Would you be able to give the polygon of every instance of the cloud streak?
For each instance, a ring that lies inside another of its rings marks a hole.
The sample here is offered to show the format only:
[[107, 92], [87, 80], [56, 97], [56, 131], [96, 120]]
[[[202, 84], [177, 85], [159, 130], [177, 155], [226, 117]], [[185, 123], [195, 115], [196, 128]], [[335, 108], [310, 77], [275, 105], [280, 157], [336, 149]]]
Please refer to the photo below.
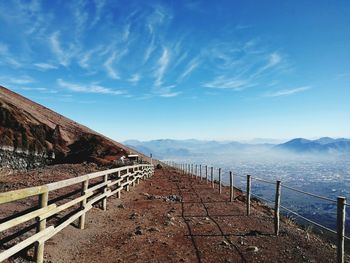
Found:
[[57, 84], [61, 87], [74, 92], [83, 93], [87, 93], [104, 94], [117, 95], [121, 95], [125, 94], [125, 91], [117, 90], [115, 90], [108, 88], [95, 84], [84, 85], [80, 84], [73, 83], [67, 82], [62, 79], [57, 79]]
[[155, 85], [158, 87], [162, 85], [163, 83], [163, 81], [164, 75], [168, 67], [170, 60], [170, 52], [167, 48], [163, 48], [163, 50], [162, 54], [159, 59], [157, 63], [157, 69], [155, 72]]
[[130, 82], [134, 84], [136, 84], [140, 81], [141, 77], [140, 74], [134, 74], [127, 80]]
[[224, 76], [220, 76], [213, 80], [214, 81], [208, 82], [203, 84], [203, 87], [218, 89], [230, 89], [238, 91], [241, 90], [245, 89], [245, 88], [254, 86], [254, 84], [249, 81], [250, 80], [235, 78], [228, 78]]
[[41, 70], [46, 71], [46, 70], [57, 69], [58, 67], [52, 64], [46, 63], [35, 63], [34, 66]]
[[117, 55], [116, 52], [113, 52], [111, 56], [105, 61], [104, 66], [106, 70], [109, 77], [116, 80], [121, 78], [120, 77], [118, 71], [115, 69], [113, 65], [116, 59], [117, 59]]
[[178, 80], [178, 82], [181, 82], [182, 81], [196, 69], [199, 65], [199, 61], [197, 57], [193, 59], [188, 63], [187, 67], [179, 77]]
[[63, 49], [59, 39], [60, 35], [60, 33], [59, 31], [55, 31], [49, 38], [49, 42], [51, 47], [52, 52], [54, 53], [58, 60], [61, 65], [66, 67], [69, 66], [71, 59], [73, 56], [72, 50]]
[[300, 93], [308, 90], [312, 88], [309, 86], [304, 86], [300, 87], [291, 89], [286, 89], [277, 91], [267, 94], [266, 93], [266, 97], [272, 97], [289, 96], [298, 93]]

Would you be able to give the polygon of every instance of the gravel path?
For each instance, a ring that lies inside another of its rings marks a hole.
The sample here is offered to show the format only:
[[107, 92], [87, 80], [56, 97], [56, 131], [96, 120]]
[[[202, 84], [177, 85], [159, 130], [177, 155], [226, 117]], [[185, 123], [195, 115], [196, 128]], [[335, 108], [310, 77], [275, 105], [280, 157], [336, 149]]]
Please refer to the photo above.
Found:
[[279, 237], [273, 236], [273, 223], [271, 211], [257, 202], [253, 202], [252, 213], [249, 217], [245, 215], [245, 208], [244, 197], [240, 195], [234, 202], [229, 202], [229, 189], [224, 186], [221, 196], [218, 192], [218, 186], [214, 189], [206, 182], [177, 173], [171, 169], [157, 169], [153, 177], [137, 185], [128, 192], [123, 192], [121, 198], [112, 197], [108, 200], [107, 211], [103, 211], [97, 207], [92, 209], [87, 215], [87, 226], [84, 231], [70, 226], [48, 241], [45, 249], [47, 262], [335, 262], [335, 249], [329, 243], [325, 242], [319, 237], [298, 228], [287, 220], [281, 224], [281, 233]]

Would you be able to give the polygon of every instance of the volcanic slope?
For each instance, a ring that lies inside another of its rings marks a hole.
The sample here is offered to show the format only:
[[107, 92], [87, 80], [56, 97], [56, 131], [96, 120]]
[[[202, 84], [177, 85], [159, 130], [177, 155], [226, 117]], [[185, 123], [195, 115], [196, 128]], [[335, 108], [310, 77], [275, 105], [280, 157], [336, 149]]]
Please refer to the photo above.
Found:
[[80, 124], [63, 116], [4, 87], [0, 86], [0, 150], [9, 152], [44, 156], [52, 159], [52, 163], [71, 163], [92, 162], [102, 165], [109, 165], [124, 155], [137, 153], [146, 161], [147, 157]]

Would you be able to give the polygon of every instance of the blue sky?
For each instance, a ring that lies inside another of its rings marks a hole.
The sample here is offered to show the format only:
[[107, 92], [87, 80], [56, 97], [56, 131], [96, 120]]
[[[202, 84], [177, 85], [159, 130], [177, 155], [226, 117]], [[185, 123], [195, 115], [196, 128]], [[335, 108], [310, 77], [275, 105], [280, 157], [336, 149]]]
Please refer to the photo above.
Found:
[[163, 1], [109, 1], [105, 0], [87, 1], [35, 1], [0, 1], [0, 84], [117, 140], [169, 138], [181, 139], [186, 138], [232, 140], [244, 140], [254, 138], [284, 138], [302, 137], [311, 138], [323, 136], [350, 137], [350, 1], [187, 1], [183, 0]]

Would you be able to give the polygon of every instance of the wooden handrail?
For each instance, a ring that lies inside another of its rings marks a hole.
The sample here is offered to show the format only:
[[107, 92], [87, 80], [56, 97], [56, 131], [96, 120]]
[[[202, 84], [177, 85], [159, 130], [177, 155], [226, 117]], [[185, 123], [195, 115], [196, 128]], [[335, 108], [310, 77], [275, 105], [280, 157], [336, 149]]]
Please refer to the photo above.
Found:
[[[36, 263], [43, 263], [43, 256], [44, 242], [56, 234], [74, 221], [80, 219], [79, 229], [84, 229], [85, 217], [86, 212], [90, 210], [93, 204], [102, 200], [105, 209], [108, 197], [115, 194], [120, 198], [120, 193], [126, 186], [127, 192], [130, 186], [134, 186], [139, 179], [146, 179], [153, 175], [154, 169], [154, 165], [142, 164], [139, 165], [127, 166], [88, 174], [40, 186], [16, 190], [0, 193], [0, 205], [22, 199], [34, 196], [38, 196], [40, 201], [39, 207], [35, 210], [19, 216], [10, 219], [0, 224], [0, 232], [4, 231], [34, 219], [38, 222], [38, 229], [37, 233], [0, 253], [0, 262], [12, 256], [32, 244], [37, 243], [36, 255]], [[63, 204], [51, 204], [47, 205], [48, 194], [53, 191], [78, 184], [81, 183], [81, 191], [82, 195]], [[79, 210], [63, 222], [57, 226], [52, 226], [46, 227], [46, 219], [80, 203], [81, 205], [81, 210]], [[89, 180], [94, 179], [99, 177], [104, 177], [103, 181], [89, 188]], [[108, 178], [111, 175], [116, 173], [118, 177]], [[46, 196], [45, 202], [43, 202], [42, 196]], [[125, 175], [120, 173], [126, 171]], [[112, 189], [113, 185], [117, 187]]]

